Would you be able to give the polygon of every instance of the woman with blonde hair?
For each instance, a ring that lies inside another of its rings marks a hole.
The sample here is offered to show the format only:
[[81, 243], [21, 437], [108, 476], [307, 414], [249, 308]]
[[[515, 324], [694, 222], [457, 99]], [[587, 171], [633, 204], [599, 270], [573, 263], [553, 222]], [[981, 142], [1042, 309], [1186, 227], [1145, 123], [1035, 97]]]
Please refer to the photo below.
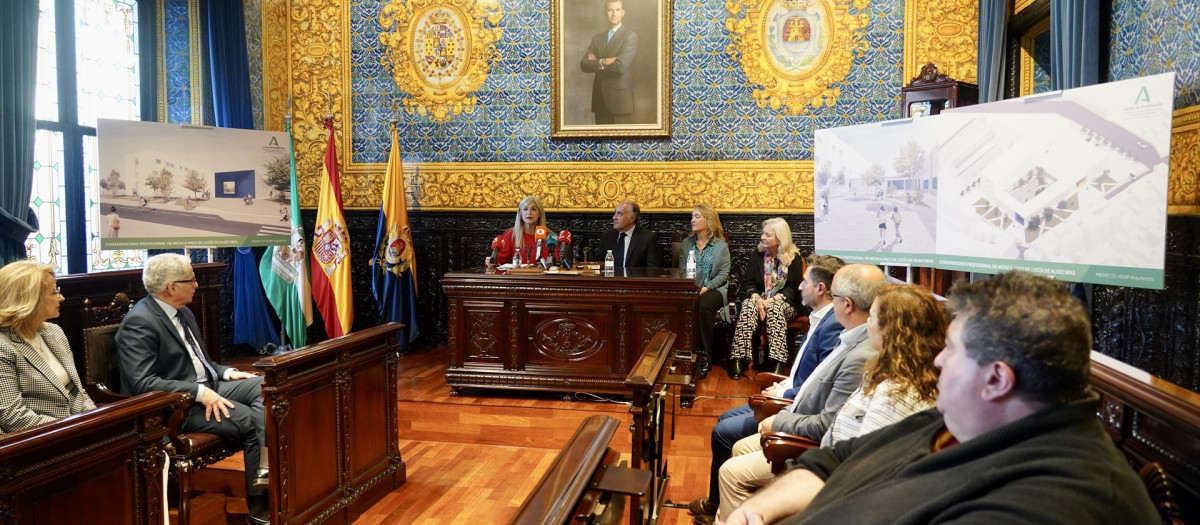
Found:
[[497, 264], [522, 263], [530, 264], [534, 262], [536, 241], [534, 235], [535, 229], [539, 226], [546, 227], [546, 221], [542, 202], [537, 196], [527, 196], [520, 201], [515, 218], [514, 227], [503, 232], [498, 238]]
[[693, 210], [690, 223], [692, 233], [682, 241], [679, 256], [679, 268], [685, 270], [689, 253], [693, 253], [696, 264], [696, 283], [701, 289], [694, 309], [695, 319], [697, 363], [697, 379], [704, 379], [711, 369], [713, 343], [714, 315], [719, 311], [727, 317], [727, 309], [723, 308], [728, 303], [727, 292], [730, 263], [729, 251], [723, 228], [716, 210], [705, 204], [699, 204]]
[[58, 317], [62, 297], [57, 288], [52, 267], [30, 261], [17, 261], [0, 268], [0, 433], [13, 432], [95, 408], [95, 404], [85, 392], [75, 368], [71, 351], [63, 330], [46, 320]]
[[[949, 320], [941, 304], [929, 291], [914, 285], [890, 285], [878, 292], [871, 308], [867, 323], [868, 339], [878, 353], [865, 364], [863, 382], [839, 410], [822, 439], [821, 447], [829, 447], [843, 440], [863, 435], [898, 422], [913, 414], [935, 407], [937, 394], [938, 371], [934, 364], [935, 358], [944, 347]], [[733, 457], [721, 465], [719, 474], [720, 506], [716, 517], [725, 518], [756, 490], [772, 480], [771, 468], [761, 450], [761, 434], [755, 434], [736, 443], [733, 448]]]
[[754, 335], [761, 326], [765, 326], [768, 339], [768, 356], [761, 370], [783, 375], [788, 372], [789, 349], [787, 345], [787, 324], [799, 314], [801, 305], [799, 285], [804, 278], [804, 261], [793, 241], [790, 228], [784, 219], [777, 217], [764, 221], [758, 251], [762, 255], [752, 255], [741, 281], [740, 291], [744, 298], [741, 302], [734, 337], [728, 374], [733, 379], [740, 379], [748, 366], [752, 351]]

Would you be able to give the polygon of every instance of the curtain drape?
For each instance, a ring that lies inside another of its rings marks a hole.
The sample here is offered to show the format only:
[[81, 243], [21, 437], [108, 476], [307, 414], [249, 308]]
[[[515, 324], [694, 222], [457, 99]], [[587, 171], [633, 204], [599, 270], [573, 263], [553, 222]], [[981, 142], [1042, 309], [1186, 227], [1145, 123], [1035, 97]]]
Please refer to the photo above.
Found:
[[979, 6], [977, 52], [977, 75], [979, 91], [979, 104], [1004, 99], [1004, 70], [1008, 19], [1007, 0], [980, 0]]
[[254, 128], [251, 101], [249, 71], [242, 0], [207, 0], [206, 11], [210, 62], [209, 66], [213, 104], [214, 124], [219, 127], [250, 129]]
[[0, 70], [5, 78], [0, 84], [0, 265], [26, 256], [24, 244], [30, 233], [37, 230], [38, 220], [29, 206], [33, 170], [35, 123], [36, 62], [39, 4], [37, 0], [5, 0], [0, 3]]
[[1051, 89], [1056, 90], [1069, 89], [1099, 83], [1099, 54], [1100, 50], [1099, 17], [1099, 0], [1051, 0]]

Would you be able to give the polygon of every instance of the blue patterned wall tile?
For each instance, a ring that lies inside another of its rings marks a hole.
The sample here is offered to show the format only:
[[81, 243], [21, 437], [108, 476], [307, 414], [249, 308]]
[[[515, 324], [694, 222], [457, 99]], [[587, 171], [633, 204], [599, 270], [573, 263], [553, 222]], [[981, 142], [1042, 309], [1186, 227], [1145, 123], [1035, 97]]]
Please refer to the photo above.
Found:
[[166, 0], [163, 16], [164, 27], [165, 65], [163, 74], [166, 84], [166, 120], [170, 123], [190, 123], [192, 112], [189, 21], [188, 0]]
[[1175, 109], [1200, 104], [1200, 25], [1196, 21], [1200, 14], [1200, 7], [1193, 1], [1151, 0], [1119, 0], [1113, 4], [1109, 75], [1109, 80], [1119, 80], [1174, 71], [1176, 75]]

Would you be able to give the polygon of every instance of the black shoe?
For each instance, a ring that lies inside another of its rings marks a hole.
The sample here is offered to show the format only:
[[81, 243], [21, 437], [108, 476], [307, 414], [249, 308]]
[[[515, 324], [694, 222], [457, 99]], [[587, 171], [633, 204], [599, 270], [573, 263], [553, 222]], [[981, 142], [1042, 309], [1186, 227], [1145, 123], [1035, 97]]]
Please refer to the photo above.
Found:
[[711, 370], [711, 365], [706, 358], [702, 358], [696, 363], [695, 374], [696, 380], [699, 381], [705, 379]]
[[768, 358], [762, 369], [759, 371], [771, 373], [778, 375], [788, 375], [789, 370], [787, 364], [783, 362]]
[[267, 496], [263, 495], [259, 496], [251, 496], [247, 497], [247, 501], [248, 511], [246, 521], [246, 525], [269, 525], [269, 504]]
[[256, 489], [269, 489], [269, 473], [268, 469], [259, 467], [256, 472], [256, 476], [253, 481], [252, 486]]
[[710, 503], [707, 497], [702, 497], [692, 500], [688, 505], [689, 512], [695, 516], [715, 516], [717, 510], [717, 506]]
[[730, 378], [734, 380], [739, 380], [743, 377], [747, 364], [747, 359], [731, 359], [728, 364], [727, 372]]

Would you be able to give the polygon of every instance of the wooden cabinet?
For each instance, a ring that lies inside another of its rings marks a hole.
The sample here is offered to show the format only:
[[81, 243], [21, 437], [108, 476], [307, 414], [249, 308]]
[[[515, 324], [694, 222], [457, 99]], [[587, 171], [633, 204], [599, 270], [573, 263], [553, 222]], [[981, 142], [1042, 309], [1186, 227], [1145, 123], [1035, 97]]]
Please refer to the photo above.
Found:
[[677, 348], [689, 349], [693, 346], [694, 302], [699, 291], [693, 280], [681, 277], [678, 269], [635, 269], [626, 277], [563, 275], [514, 275], [461, 272], [447, 273], [441, 283], [449, 303], [449, 345], [451, 356], [445, 382], [457, 393], [461, 387], [478, 387], [552, 391], [626, 393], [623, 381], [644, 347], [660, 329], [678, 333]]
[[906, 118], [918, 116], [935, 115], [946, 109], [970, 105], [978, 104], [978, 89], [977, 85], [957, 81], [939, 72], [937, 66], [929, 62], [922, 69], [921, 73], [906, 86], [901, 89], [902, 117]]

